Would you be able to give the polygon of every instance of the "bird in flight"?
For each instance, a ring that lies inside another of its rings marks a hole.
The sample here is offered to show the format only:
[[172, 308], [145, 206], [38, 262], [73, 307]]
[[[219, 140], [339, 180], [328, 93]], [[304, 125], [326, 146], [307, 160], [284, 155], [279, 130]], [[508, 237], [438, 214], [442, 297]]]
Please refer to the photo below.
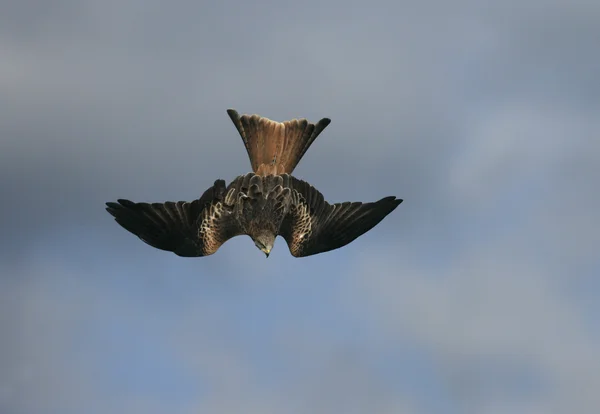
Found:
[[249, 235], [257, 247], [268, 257], [278, 235], [285, 238], [292, 256], [305, 257], [343, 247], [371, 229], [396, 208], [404, 200], [389, 196], [375, 202], [345, 202], [331, 204], [324, 200], [324, 196], [310, 184], [290, 175], [315, 139], [331, 122], [327, 117], [314, 124], [302, 118], [279, 123], [257, 115], [241, 115], [229, 108], [228, 114], [242, 138], [252, 166], [252, 172], [237, 177], [228, 185], [220, 178], [196, 200], [158, 203], [134, 202], [124, 199], [106, 203], [106, 209], [121, 226], [151, 246], [184, 257], [198, 257], [212, 255], [230, 238], [240, 235]]

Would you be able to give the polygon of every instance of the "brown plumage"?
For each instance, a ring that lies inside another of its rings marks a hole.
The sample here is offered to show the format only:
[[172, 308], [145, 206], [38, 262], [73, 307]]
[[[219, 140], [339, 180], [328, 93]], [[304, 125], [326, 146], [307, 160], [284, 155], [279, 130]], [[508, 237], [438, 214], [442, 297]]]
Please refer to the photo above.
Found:
[[262, 176], [284, 174], [291, 174], [312, 143], [332, 120], [323, 117], [317, 124], [310, 123], [305, 119], [295, 119], [290, 121], [278, 122], [256, 115], [244, 115], [240, 117], [236, 110], [228, 109], [228, 114], [236, 127], [243, 141], [250, 159], [252, 168], [255, 174]]
[[240, 115], [231, 108], [228, 113], [241, 136], [249, 156], [253, 172], [237, 177], [227, 187], [224, 180], [219, 179], [198, 199], [191, 202], [137, 203], [124, 199], [107, 203], [107, 210], [120, 225], [151, 246], [186, 257], [206, 256], [215, 253], [223, 243], [235, 236], [247, 234], [254, 240], [256, 246], [268, 256], [278, 234], [285, 239], [292, 255], [298, 257], [308, 256], [342, 247], [371, 229], [403, 201], [392, 196], [371, 203], [351, 202], [328, 204], [320, 192], [304, 181], [294, 178], [291, 174], [311, 144], [330, 122], [326, 117], [314, 125], [303, 119], [279, 123], [257, 115]]

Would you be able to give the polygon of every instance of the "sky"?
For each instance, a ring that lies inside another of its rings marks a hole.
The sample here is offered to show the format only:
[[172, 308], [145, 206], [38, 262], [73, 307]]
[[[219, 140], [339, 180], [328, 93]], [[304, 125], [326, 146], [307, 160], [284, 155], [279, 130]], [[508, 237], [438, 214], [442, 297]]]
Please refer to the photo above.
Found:
[[[596, 413], [600, 404], [600, 304], [600, 191], [600, 54], [600, 5], [597, 1], [509, 0], [501, 2], [389, 1], [151, 1], [5, 1], [0, 9], [0, 412], [14, 414], [145, 413], [343, 413], [470, 414]], [[151, 248], [116, 224], [103, 205], [118, 198], [152, 202], [195, 199], [219, 177], [229, 181], [251, 169], [244, 147], [225, 111], [228, 107], [281, 121], [298, 117], [332, 119], [293, 173], [318, 188], [330, 202], [377, 200], [390, 194], [406, 200], [378, 226], [343, 249], [303, 259], [292, 258], [280, 237], [267, 260], [247, 236], [231, 239], [213, 256], [190, 260]]]

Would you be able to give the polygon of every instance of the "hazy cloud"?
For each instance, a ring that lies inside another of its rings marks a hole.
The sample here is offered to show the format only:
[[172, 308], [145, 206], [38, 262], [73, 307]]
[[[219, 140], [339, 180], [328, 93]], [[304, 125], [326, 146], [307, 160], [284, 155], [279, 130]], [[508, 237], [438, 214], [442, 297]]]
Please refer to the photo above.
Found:
[[[598, 223], [598, 123], [600, 8], [595, 2], [507, 2], [491, 6], [466, 1], [417, 3], [373, 2], [245, 3], [74, 1], [13, 2], [0, 13], [0, 192], [5, 198], [0, 210], [0, 411], [15, 413], [289, 412], [524, 413], [595, 412], [600, 377], [594, 350], [598, 347]], [[247, 238], [234, 238], [214, 256], [193, 261], [153, 250], [113, 224], [102, 203], [122, 196], [144, 202], [194, 198], [219, 177], [229, 180], [250, 169], [245, 151], [225, 112], [228, 107], [277, 119], [331, 117], [333, 121], [295, 171], [334, 201], [375, 199], [392, 194], [407, 200], [380, 227], [342, 250], [297, 262], [280, 239], [270, 260], [263, 260]]]

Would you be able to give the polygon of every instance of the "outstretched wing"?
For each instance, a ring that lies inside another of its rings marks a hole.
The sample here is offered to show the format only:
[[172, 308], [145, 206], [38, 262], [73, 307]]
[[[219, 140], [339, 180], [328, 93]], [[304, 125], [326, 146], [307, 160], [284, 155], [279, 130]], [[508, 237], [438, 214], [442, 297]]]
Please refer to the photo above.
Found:
[[321, 193], [309, 184], [303, 181], [290, 177], [293, 185], [293, 205], [281, 228], [280, 233], [286, 241], [292, 255], [296, 257], [303, 257], [325, 252], [345, 246], [374, 227], [398, 206], [403, 200], [392, 196], [384, 198], [376, 202], [365, 203], [359, 202], [348, 202], [332, 204], [327, 203]]
[[224, 180], [217, 180], [200, 198], [191, 202], [184, 201], [159, 203], [136, 203], [128, 200], [120, 199], [117, 203], [111, 202], [106, 203], [108, 211], [123, 228], [138, 236], [141, 240], [154, 247], [163, 250], [172, 252], [183, 257], [194, 257], [205, 256], [215, 253], [224, 242], [233, 237], [242, 234], [242, 230], [234, 213], [232, 197], [227, 197], [225, 184]]

